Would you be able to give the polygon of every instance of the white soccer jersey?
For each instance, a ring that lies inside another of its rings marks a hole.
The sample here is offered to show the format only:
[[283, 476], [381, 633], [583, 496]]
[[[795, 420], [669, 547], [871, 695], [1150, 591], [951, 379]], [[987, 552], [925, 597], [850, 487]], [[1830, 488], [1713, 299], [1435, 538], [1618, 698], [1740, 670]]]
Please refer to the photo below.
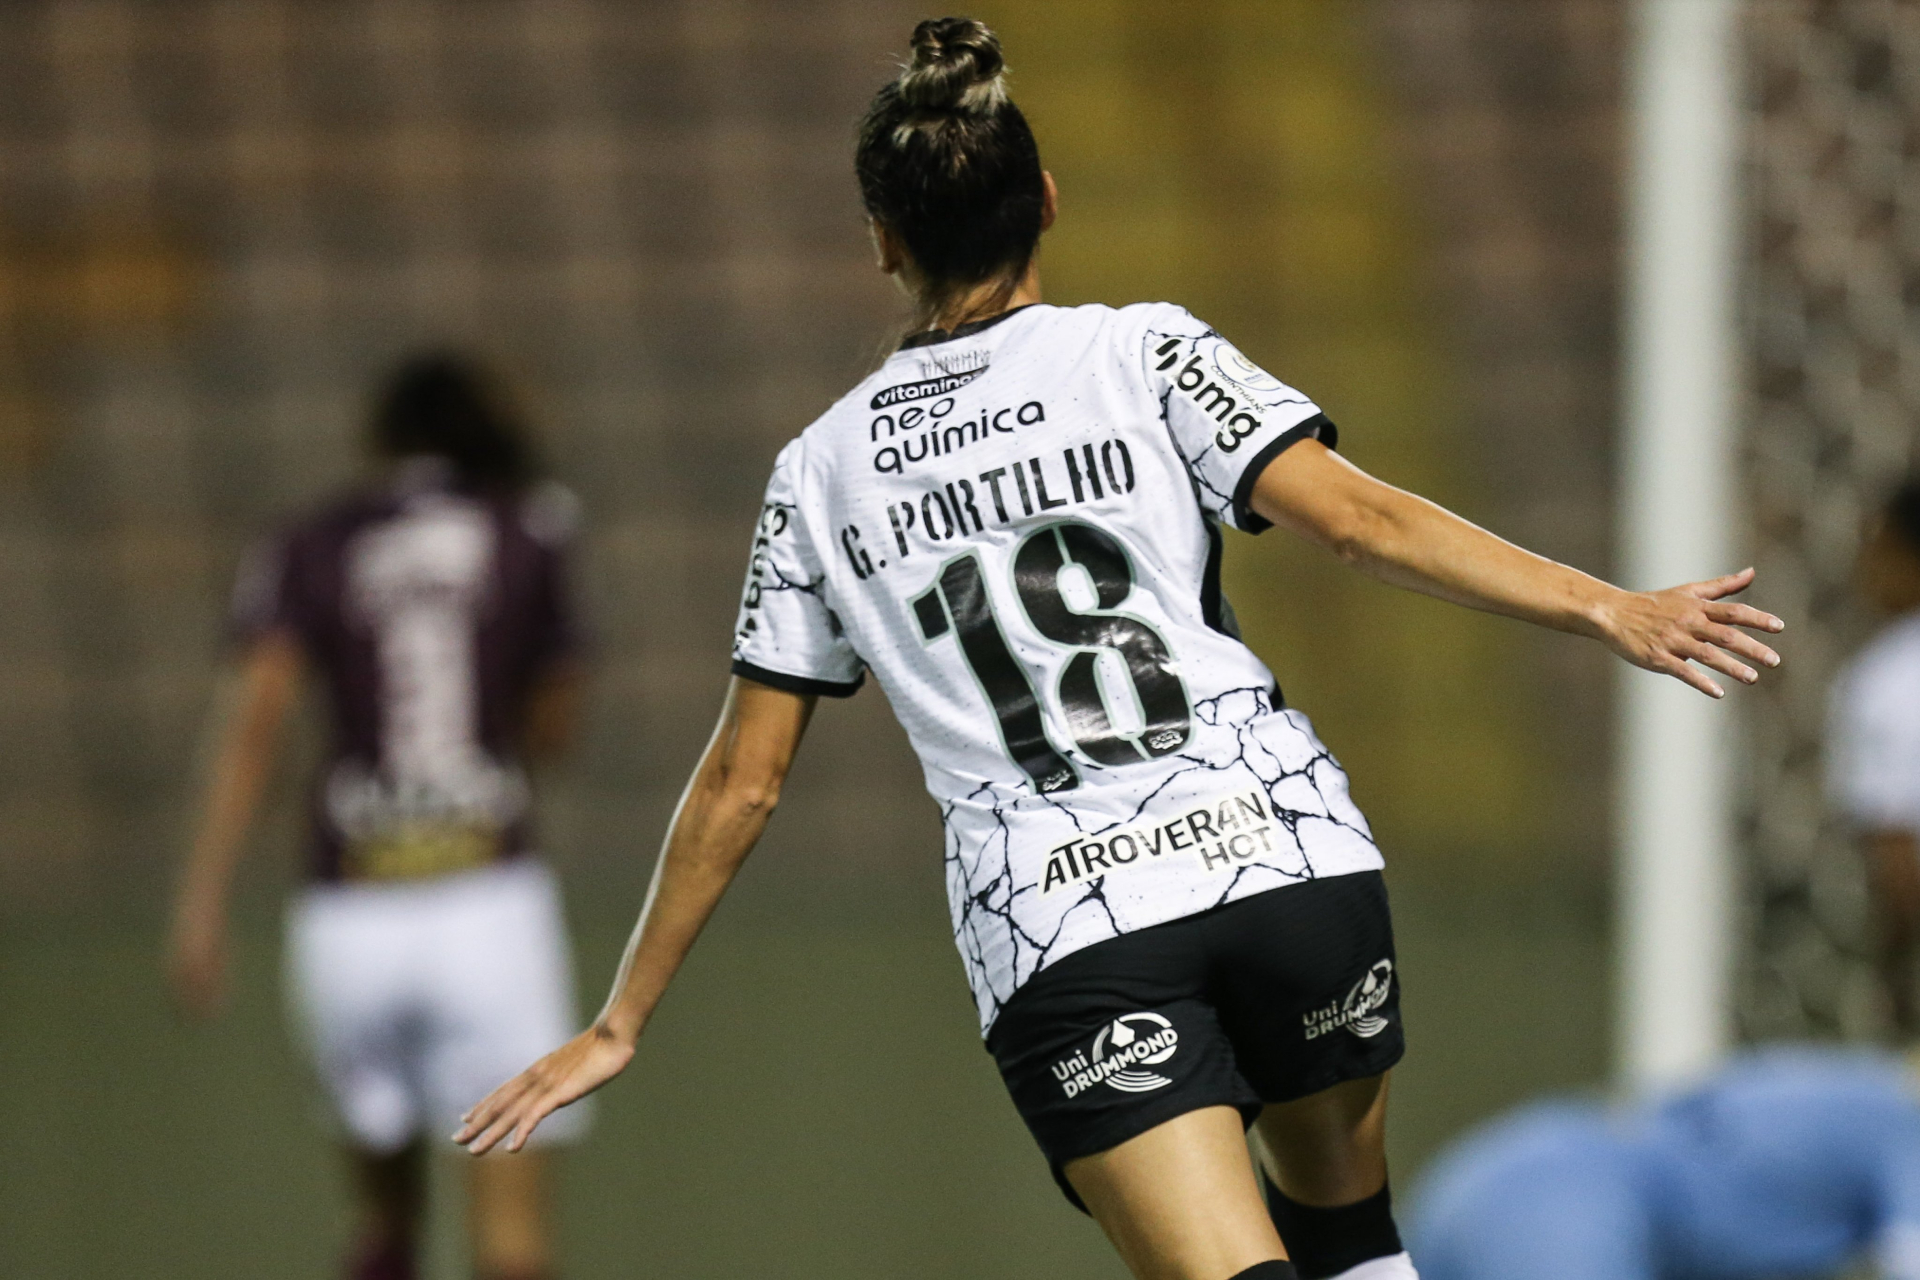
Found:
[[1828, 786], [1833, 799], [1850, 818], [1863, 827], [1920, 831], [1920, 616], [1908, 616], [1887, 626], [1844, 669], [1833, 685], [1828, 738]]
[[735, 673], [792, 692], [850, 695], [872, 669], [910, 737], [944, 818], [946, 875], [953, 926], [984, 1025], [1032, 974], [1078, 948], [1303, 879], [1379, 868], [1381, 860], [1340, 768], [1299, 711], [1281, 708], [1272, 674], [1240, 640], [1218, 585], [1222, 521], [1256, 533], [1267, 524], [1247, 507], [1253, 479], [1285, 447], [1310, 436], [1333, 444], [1334, 428], [1312, 402], [1247, 361], [1234, 347], [1176, 305], [1146, 304], [1124, 308], [1027, 306], [983, 324], [912, 340], [779, 454], [757, 531], [733, 652]]

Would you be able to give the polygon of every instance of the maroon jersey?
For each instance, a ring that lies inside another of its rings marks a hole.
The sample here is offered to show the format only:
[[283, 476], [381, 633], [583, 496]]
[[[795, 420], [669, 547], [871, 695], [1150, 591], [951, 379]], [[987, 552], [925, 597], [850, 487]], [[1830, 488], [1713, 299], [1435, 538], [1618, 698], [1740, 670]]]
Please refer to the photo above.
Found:
[[564, 556], [572, 525], [571, 499], [556, 489], [516, 498], [471, 495], [449, 487], [445, 469], [430, 462], [407, 466], [393, 486], [347, 496], [296, 525], [249, 560], [235, 592], [234, 629], [243, 644], [279, 631], [294, 636], [322, 681], [330, 713], [332, 741], [313, 795], [312, 869], [321, 880], [415, 878], [465, 869], [526, 852], [531, 791], [518, 754], [529, 693], [538, 679], [575, 650], [576, 633], [565, 581]]

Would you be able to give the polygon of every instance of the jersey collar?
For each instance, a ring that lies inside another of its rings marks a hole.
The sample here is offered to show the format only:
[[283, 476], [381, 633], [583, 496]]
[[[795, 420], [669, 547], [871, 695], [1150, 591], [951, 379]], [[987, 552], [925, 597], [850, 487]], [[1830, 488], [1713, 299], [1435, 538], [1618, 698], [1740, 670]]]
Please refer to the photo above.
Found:
[[964, 323], [951, 330], [931, 329], [910, 335], [901, 341], [898, 350], [903, 351], [973, 336], [1037, 304], [1028, 303], [981, 320]]

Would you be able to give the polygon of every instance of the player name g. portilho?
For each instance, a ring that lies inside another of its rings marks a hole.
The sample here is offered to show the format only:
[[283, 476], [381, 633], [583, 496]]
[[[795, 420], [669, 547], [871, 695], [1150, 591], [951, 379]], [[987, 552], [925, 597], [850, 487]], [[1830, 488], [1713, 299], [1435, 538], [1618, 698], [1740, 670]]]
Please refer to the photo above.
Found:
[[1124, 871], [1179, 852], [1197, 858], [1206, 871], [1222, 871], [1244, 865], [1274, 850], [1273, 814], [1262, 793], [1256, 789], [1203, 802], [1170, 819], [1103, 832], [1096, 837], [1079, 837], [1049, 851], [1041, 884], [1042, 896], [1096, 877]]

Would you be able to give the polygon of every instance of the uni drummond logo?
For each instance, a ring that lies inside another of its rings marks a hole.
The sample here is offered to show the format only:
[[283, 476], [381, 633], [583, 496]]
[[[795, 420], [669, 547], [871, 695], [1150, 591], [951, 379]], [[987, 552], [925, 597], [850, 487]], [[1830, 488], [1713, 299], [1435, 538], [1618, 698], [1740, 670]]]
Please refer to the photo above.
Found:
[[1389, 1019], [1379, 1013], [1389, 997], [1394, 964], [1388, 958], [1374, 964], [1342, 1000], [1302, 1015], [1306, 1040], [1312, 1040], [1343, 1028], [1361, 1038], [1372, 1038], [1388, 1028]]
[[1166, 1062], [1177, 1052], [1179, 1034], [1165, 1017], [1148, 1011], [1123, 1015], [1101, 1029], [1092, 1042], [1090, 1050], [1078, 1052], [1050, 1068], [1069, 1099], [1102, 1083], [1122, 1092], [1143, 1093], [1169, 1085], [1173, 1080], [1156, 1072], [1137, 1069]]

